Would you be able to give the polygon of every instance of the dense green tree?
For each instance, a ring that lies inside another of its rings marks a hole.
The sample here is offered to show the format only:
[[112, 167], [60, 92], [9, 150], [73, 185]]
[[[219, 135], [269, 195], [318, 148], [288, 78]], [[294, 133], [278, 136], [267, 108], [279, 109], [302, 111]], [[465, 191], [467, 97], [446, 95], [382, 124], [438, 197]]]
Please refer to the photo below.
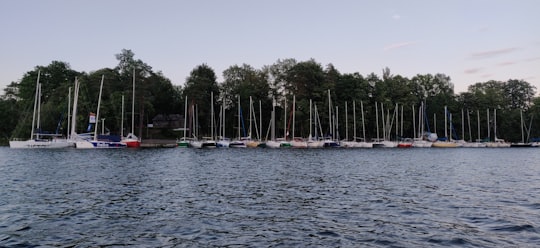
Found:
[[211, 132], [211, 96], [213, 91], [213, 102], [216, 103], [219, 96], [219, 88], [214, 70], [206, 64], [202, 64], [193, 69], [186, 81], [184, 89], [184, 93], [188, 98], [189, 104], [196, 107], [196, 116], [198, 116], [199, 130], [200, 135], [208, 136]]

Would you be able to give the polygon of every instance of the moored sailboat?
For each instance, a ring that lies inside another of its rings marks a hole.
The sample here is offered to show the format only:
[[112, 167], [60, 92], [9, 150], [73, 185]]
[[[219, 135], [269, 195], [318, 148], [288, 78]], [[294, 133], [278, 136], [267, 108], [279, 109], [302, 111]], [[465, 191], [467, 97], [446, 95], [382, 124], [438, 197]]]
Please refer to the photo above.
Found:
[[41, 91], [40, 76], [41, 72], [38, 71], [36, 86], [36, 90], [34, 103], [34, 107], [31, 132], [30, 139], [26, 140], [10, 140], [9, 143], [10, 148], [66, 148], [72, 145], [68, 140], [63, 138], [58, 134], [42, 134], [40, 124], [41, 100]]
[[124, 148], [128, 146], [126, 144], [117, 140], [110, 139], [102, 136], [102, 138], [98, 138], [98, 134], [97, 130], [99, 125], [94, 122], [99, 119], [100, 108], [102, 91], [104, 79], [104, 74], [101, 79], [100, 89], [98, 98], [97, 113], [95, 116], [91, 115], [90, 122], [96, 124], [94, 127], [93, 139], [84, 140], [80, 140], [76, 141], [76, 148], [81, 149], [107, 148]]

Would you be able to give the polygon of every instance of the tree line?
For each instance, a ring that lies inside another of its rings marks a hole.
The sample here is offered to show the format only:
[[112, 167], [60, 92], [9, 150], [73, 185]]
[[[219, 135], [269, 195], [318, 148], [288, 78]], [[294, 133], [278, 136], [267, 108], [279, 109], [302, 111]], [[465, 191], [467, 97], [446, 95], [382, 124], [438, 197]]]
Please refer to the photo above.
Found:
[[[32, 70], [25, 73], [19, 82], [10, 82], [0, 99], [0, 129], [1, 143], [6, 144], [10, 138], [29, 138], [37, 77], [40, 72], [41, 94], [41, 129], [66, 134], [70, 91], [76, 78], [81, 84], [78, 101], [77, 132], [86, 132], [88, 113], [96, 111], [101, 75], [105, 77], [100, 114], [110, 132], [119, 134], [122, 126], [122, 113], [126, 122], [132, 116], [136, 119], [137, 133], [145, 138], [143, 130], [156, 114], [184, 114], [184, 103], [187, 96], [189, 106], [196, 106], [199, 136], [208, 136], [217, 125], [217, 118], [220, 114], [220, 106], [224, 106], [226, 119], [226, 136], [236, 137], [239, 98], [245, 128], [249, 121], [250, 97], [254, 103], [257, 118], [262, 116], [263, 130], [258, 130], [264, 139], [267, 133], [272, 108], [276, 109], [276, 133], [285, 133], [290, 126], [293, 96], [295, 100], [295, 136], [308, 137], [310, 129], [310, 99], [317, 107], [320, 123], [324, 133], [331, 133], [328, 109], [334, 112], [340, 138], [352, 137], [354, 124], [358, 136], [362, 133], [361, 104], [363, 108], [366, 138], [377, 138], [376, 118], [382, 118], [381, 107], [389, 114], [398, 113], [400, 125], [398, 133], [392, 132], [393, 136], [413, 137], [414, 127], [418, 127], [418, 108], [422, 103], [426, 108], [424, 122], [431, 132], [444, 136], [445, 105], [451, 114], [454, 139], [474, 140], [478, 138], [494, 137], [495, 121], [493, 114], [496, 108], [497, 137], [512, 141], [521, 141], [523, 129], [529, 138], [540, 136], [540, 98], [536, 96], [536, 88], [524, 80], [490, 81], [471, 84], [466, 92], [456, 94], [450, 77], [444, 74], [419, 74], [410, 78], [392, 74], [389, 68], [383, 68], [381, 74], [342, 73], [331, 64], [324, 66], [313, 59], [302, 61], [291, 59], [279, 59], [273, 64], [257, 69], [247, 64], [233, 65], [222, 72], [223, 82], [218, 82], [214, 69], [205, 64], [197, 65], [187, 77], [183, 86], [176, 86], [159, 71], [154, 71], [151, 66], [136, 58], [132, 51], [125, 49], [115, 55], [119, 64], [113, 68], [104, 68], [90, 72], [79, 72], [71, 69], [67, 62], [53, 61], [48, 66], [37, 66]], [[135, 113], [131, 113], [132, 89], [133, 71], [136, 84]], [[162, 129], [162, 135], [167, 138], [178, 138], [181, 134]], [[214, 103], [214, 126], [211, 122], [211, 103]], [[125, 100], [124, 111], [122, 107], [122, 95]], [[328, 100], [328, 92], [330, 92], [331, 109]], [[476, 136], [479, 125], [481, 137]], [[353, 108], [356, 114], [353, 120]]]

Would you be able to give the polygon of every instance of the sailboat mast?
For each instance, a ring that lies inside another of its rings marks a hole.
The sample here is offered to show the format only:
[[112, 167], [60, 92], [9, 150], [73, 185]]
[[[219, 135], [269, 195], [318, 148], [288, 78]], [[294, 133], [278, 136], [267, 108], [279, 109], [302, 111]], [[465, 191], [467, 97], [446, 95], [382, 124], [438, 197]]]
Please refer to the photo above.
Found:
[[444, 120], [445, 124], [444, 128], [445, 132], [445, 138], [448, 139], [447, 124], [447, 106], [444, 106], [444, 111], [445, 115]]
[[130, 132], [134, 134], [134, 117], [135, 97], [135, 67], [133, 70], [133, 74], [132, 91], [132, 100], [131, 119], [131, 128]]
[[[102, 75], [100, 86], [100, 90], [98, 98], [98, 103], [97, 107], [96, 120], [99, 121], [100, 106], [101, 102], [102, 89], [104, 80], [104, 75]], [[98, 126], [96, 122], [94, 133], [94, 141], [97, 141], [98, 131], [97, 133]]]
[[252, 96], [250, 96], [249, 107], [249, 135], [248, 135], [250, 140], [251, 139], [252, 133], [252, 129], [253, 113], [254, 115], [253, 111], [252, 100]]
[[214, 107], [213, 90], [211, 93], [211, 140], [212, 140], [216, 139], [214, 137], [214, 120], [215, 122], [214, 113]]
[[293, 112], [292, 121], [292, 135], [291, 137], [294, 141], [295, 133], [295, 95], [293, 95], [293, 105], [292, 114]]
[[188, 106], [188, 101], [187, 96], [186, 94], [185, 101], [184, 118], [184, 142], [186, 139], [186, 130], [187, 122], [187, 118], [188, 112], [187, 114]]
[[477, 126], [478, 124], [477, 131], [477, 135], [479, 141], [481, 139], [480, 136], [481, 138], [480, 133], [480, 117], [479, 110], [477, 110]]
[[333, 128], [332, 121], [332, 117], [331, 100], [330, 91], [328, 88], [328, 110], [329, 122], [329, 126], [330, 130], [332, 133], [332, 139], [333, 137]]
[[404, 107], [402, 104], [401, 111], [401, 125], [400, 129], [401, 127], [400, 134], [402, 138], [403, 136], [403, 115]]
[[378, 104], [379, 103], [375, 102], [376, 122], [376, 127], [377, 137], [377, 141], [378, 143], [380, 138], [379, 133], [379, 125], [378, 110]]
[[467, 108], [467, 115], [469, 134], [469, 140], [472, 142], [473, 139], [472, 138], [471, 126], [470, 117], [469, 111]]
[[494, 141], [497, 141], [497, 129], [496, 114], [496, 109], [494, 109]]
[[339, 116], [338, 106], [334, 107], [336, 108], [335, 121], [335, 132], [334, 132], [335, 134], [333, 138], [333, 140], [339, 140], [339, 134], [338, 129], [339, 131], [338, 122], [338, 114]]
[[73, 109], [71, 119], [72, 117], [71, 124], [71, 131], [70, 138], [72, 139], [76, 131], [76, 119], [77, 111], [78, 99], [79, 87], [79, 83], [77, 78], [75, 78], [74, 92], [73, 103]]
[[353, 141], [356, 141], [356, 115], [355, 108], [356, 104], [355, 106], [355, 102], [353, 99]]
[[347, 119], [348, 115], [347, 106], [347, 101], [345, 101], [345, 140], [348, 141], [348, 117]]
[[36, 138], [39, 139], [40, 132], [40, 120], [41, 102], [41, 94], [42, 86], [40, 82], [38, 85], [38, 106], [37, 117], [36, 130], [38, 131], [37, 136]]
[[312, 99], [310, 99], [309, 102], [309, 137], [307, 138], [311, 139], [312, 137]]
[[36, 88], [34, 106], [33, 117], [32, 122], [31, 135], [30, 139], [32, 139], [34, 138], [35, 124], [36, 116], [38, 115], [37, 110], [38, 103], [39, 99], [39, 87], [40, 73], [40, 69], [38, 72], [38, 75], [36, 83]]
[[522, 143], [525, 143], [524, 134], [523, 130], [524, 128], [523, 113], [522, 112], [524, 111], [520, 110], [521, 127], [522, 141]]
[[276, 103], [274, 98], [272, 104], [271, 123], [271, 140], [274, 141], [275, 141], [275, 107]]
[[362, 119], [363, 135], [363, 141], [366, 142], [365, 137], [366, 139], [365, 134], [365, 129], [364, 114], [363, 103], [361, 100], [361, 109], [362, 115], [361, 113]]
[[124, 119], [124, 96], [122, 93], [121, 102], [122, 109], [121, 112], [121, 137], [123, 137], [123, 133]]
[[413, 124], [412, 122], [413, 126], [413, 138], [417, 138], [416, 135], [416, 126], [415, 107], [413, 103], [412, 108], [412, 120]]
[[287, 140], [287, 100], [285, 95], [284, 104], [284, 140]]
[[70, 139], [70, 126], [71, 122], [70, 118], [71, 114], [71, 93], [72, 87], [69, 87], [68, 92], [68, 108], [67, 125], [67, 130], [66, 134], [68, 139]]
[[488, 141], [491, 141], [490, 136], [490, 121], [489, 110], [488, 108], [486, 113], [487, 115], [487, 133]]
[[263, 132], [262, 127], [262, 107], [261, 100], [259, 100], [259, 126], [260, 134], [259, 141], [262, 141], [262, 130]]
[[462, 128], [462, 140], [465, 140], [465, 134], [464, 127], [465, 129], [464, 118], [464, 111], [462, 108], [461, 112]]
[[240, 104], [240, 95], [237, 95], [238, 106], [237, 115], [237, 124], [238, 122], [237, 126], [238, 124], [237, 131], [237, 135], [239, 141], [241, 137], [241, 121], [240, 117], [241, 113]]

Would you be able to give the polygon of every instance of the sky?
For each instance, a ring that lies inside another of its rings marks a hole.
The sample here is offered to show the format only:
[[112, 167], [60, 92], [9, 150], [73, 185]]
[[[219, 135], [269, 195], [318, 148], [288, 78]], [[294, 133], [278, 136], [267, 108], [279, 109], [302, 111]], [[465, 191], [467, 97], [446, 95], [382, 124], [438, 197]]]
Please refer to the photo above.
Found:
[[449, 75], [457, 93], [465, 92], [470, 85], [491, 80], [506, 81], [510, 79], [525, 80], [540, 90], [540, 1], [534, 0], [346, 0], [325, 1], [321, 0], [199, 0], [195, 1], [173, 0], [1, 0], [0, 5], [0, 89], [12, 82], [18, 82], [26, 72], [31, 71], [37, 66], [47, 66], [53, 61], [65, 61], [76, 71], [92, 72], [104, 68], [114, 68], [118, 63], [114, 55], [128, 48], [141, 60], [170, 79], [173, 85], [183, 85], [192, 70], [203, 63], [213, 68], [220, 83], [222, 72], [231, 66], [246, 64], [258, 69], [282, 59], [292, 58], [301, 61], [313, 59], [323, 66], [332, 64], [342, 73], [376, 74], [381, 76], [384, 68], [388, 67], [392, 74], [410, 78], [418, 74], [441, 73]]

